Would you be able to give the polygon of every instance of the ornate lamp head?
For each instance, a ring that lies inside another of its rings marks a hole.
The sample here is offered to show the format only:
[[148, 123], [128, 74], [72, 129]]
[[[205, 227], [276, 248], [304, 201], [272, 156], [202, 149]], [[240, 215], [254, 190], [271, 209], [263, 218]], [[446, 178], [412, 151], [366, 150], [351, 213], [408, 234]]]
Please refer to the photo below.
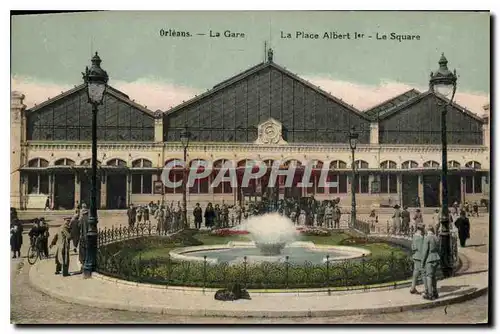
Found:
[[100, 67], [101, 61], [97, 51], [91, 60], [92, 64], [89, 70], [87, 66], [83, 75], [83, 79], [87, 87], [87, 92], [90, 103], [95, 104], [102, 104], [104, 94], [107, 84], [109, 78], [107, 72]]
[[450, 71], [447, 66], [448, 62], [443, 52], [439, 61], [439, 68], [436, 72], [431, 72], [429, 85], [431, 90], [438, 93], [443, 96], [450, 99], [450, 104], [453, 99], [455, 94], [457, 81], [456, 70], [453, 72]]
[[349, 135], [349, 140], [350, 148], [353, 150], [357, 149], [356, 148], [359, 135], [355, 130], [355, 129], [354, 125], [350, 130]]

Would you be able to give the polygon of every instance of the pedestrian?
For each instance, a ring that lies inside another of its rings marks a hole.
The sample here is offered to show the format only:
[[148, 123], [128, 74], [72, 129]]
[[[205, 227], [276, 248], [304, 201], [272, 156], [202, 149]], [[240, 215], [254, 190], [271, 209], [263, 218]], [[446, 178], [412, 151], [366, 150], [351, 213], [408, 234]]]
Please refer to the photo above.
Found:
[[215, 224], [216, 228], [221, 228], [221, 210], [219, 206], [219, 204], [215, 204], [214, 210], [215, 216]]
[[473, 207], [472, 205], [473, 211], [472, 216], [477, 215], [475, 216], [479, 217], [479, 211], [478, 213], [479, 207], [479, 206], [477, 202], [478, 201], [474, 202]]
[[399, 234], [401, 227], [401, 214], [400, 207], [399, 205], [395, 205], [394, 208], [394, 212], [392, 218], [392, 233], [395, 234]]
[[333, 223], [335, 216], [335, 210], [330, 201], [328, 201], [324, 210], [324, 216], [325, 224], [327, 228], [333, 228]]
[[38, 247], [39, 245], [36, 244], [37, 238], [39, 237], [40, 233], [39, 219], [37, 218], [36, 217], [33, 221], [33, 223], [32, 227], [28, 233], [28, 235], [30, 239], [30, 246], [34, 248]]
[[77, 251], [80, 239], [80, 227], [79, 216], [77, 212], [76, 211], [70, 221], [70, 227], [71, 237], [73, 245], [73, 249], [74, 253], [77, 253]]
[[[409, 232], [410, 220], [410, 213], [407, 206], [404, 206], [402, 213], [401, 211], [402, 231], [404, 235], [405, 233], [405, 235]], [[416, 225], [416, 222], [415, 223]]]
[[22, 225], [19, 220], [16, 218], [12, 221], [10, 229], [10, 240], [11, 250], [13, 254], [12, 258], [21, 257], [20, 252], [20, 251], [22, 244], [22, 237], [23, 229]]
[[193, 212], [195, 227], [195, 229], [199, 229], [201, 228], [202, 218], [202, 210], [199, 203], [196, 203]]
[[242, 212], [242, 210], [239, 204], [237, 202], [234, 206], [233, 211], [234, 209], [236, 220], [236, 224], [241, 224]]
[[458, 202], [455, 201], [452, 206], [450, 212], [453, 215], [458, 215], [459, 211], [458, 210]]
[[167, 230], [165, 226], [164, 225], [164, 216], [165, 214], [164, 209], [162, 204], [155, 212], [155, 218], [157, 222], [157, 232], [161, 235], [162, 233], [166, 234], [167, 232]]
[[441, 224], [441, 216], [440, 211], [439, 209], [435, 209], [435, 211], [433, 215], [433, 224], [436, 233], [439, 233]]
[[144, 211], [142, 206], [140, 205], [139, 205], [136, 212], [137, 217], [137, 221], [135, 221], [139, 224], [141, 223], [143, 215], [143, 211]]
[[50, 245], [51, 248], [57, 244], [56, 251], [55, 261], [56, 267], [55, 274], [57, 275], [61, 273], [61, 269], [63, 277], [70, 276], [69, 272], [70, 250], [71, 246], [70, 243], [71, 237], [70, 224], [70, 220], [68, 217], [60, 228], [58, 232], [54, 237]]
[[226, 205], [223, 200], [221, 208], [221, 213], [222, 225], [224, 228], [228, 228], [229, 226], [228, 221], [229, 223], [229, 210], [227, 205]]
[[40, 235], [41, 239], [40, 244], [41, 242], [41, 249], [43, 254], [47, 259], [49, 256], [49, 249], [48, 240], [50, 235], [49, 231], [49, 227], [44, 218], [43, 217], [39, 219], [40, 223]]
[[209, 202], [205, 210], [204, 214], [205, 222], [205, 226], [210, 229], [213, 228], [215, 216], [215, 212], [213, 208], [212, 203]]
[[50, 197], [47, 197], [45, 204], [45, 211], [50, 211], [51, 209], [51, 202]]
[[425, 271], [425, 292], [423, 296], [424, 299], [433, 300], [439, 298], [437, 287], [437, 280], [436, 273], [438, 265], [440, 260], [439, 251], [439, 241], [435, 234], [434, 226], [427, 226], [427, 233], [424, 239], [423, 245], [422, 256], [422, 267]]
[[306, 214], [305, 210], [301, 210], [298, 218], [298, 225], [303, 226], [305, 226], [306, 222]]
[[466, 240], [470, 238], [470, 222], [468, 218], [467, 219], [465, 210], [460, 212], [460, 216], [455, 222], [455, 226], [457, 227], [458, 231], [458, 235], [461, 247], [465, 247], [466, 241]]
[[163, 214], [163, 228], [165, 235], [173, 229], [172, 219], [173, 221], [173, 214], [171, 209], [168, 205], [164, 208], [162, 204]]
[[[87, 251], [88, 246], [87, 242], [88, 224], [88, 215], [89, 213], [85, 204], [83, 204], [80, 212], [79, 225], [80, 230], [79, 243], [79, 251], [78, 249], [79, 260], [81, 267], [82, 273], [83, 271], [83, 266], [85, 262], [86, 251]], [[69, 229], [69, 224], [68, 227]]]
[[333, 218], [334, 224], [334, 228], [339, 229], [340, 227], [340, 221], [342, 213], [340, 208], [339, 204], [335, 204], [334, 211], [334, 220]]
[[323, 226], [325, 211], [325, 204], [324, 202], [319, 205], [318, 206], [316, 217], [317, 225], [318, 226], [322, 227]]
[[419, 225], [420, 224], [424, 224], [423, 220], [423, 216], [421, 211], [420, 209], [416, 209], [416, 211], [413, 216], [414, 224], [415, 227]]
[[136, 220], [136, 216], [137, 214], [136, 209], [133, 204], [130, 204], [130, 206], [128, 210], [127, 209], [128, 222], [129, 228], [133, 228], [135, 224]]
[[469, 202], [465, 202], [465, 206], [464, 206], [467, 218], [468, 217], [470, 216], [470, 206]]
[[150, 208], [148, 206], [144, 206], [143, 209], [143, 218], [145, 223], [149, 223], [150, 221]]
[[173, 227], [174, 231], [178, 231], [182, 226], [182, 220], [181, 218], [183, 210], [181, 208], [180, 201], [178, 201], [177, 205], [174, 210], [173, 215], [174, 220]]
[[416, 230], [413, 236], [412, 243], [412, 258], [414, 266], [412, 281], [410, 292], [412, 294], [417, 294], [418, 292], [416, 288], [419, 276], [422, 274], [422, 255], [424, 239], [423, 232], [424, 234], [424, 226], [421, 224], [416, 225]]

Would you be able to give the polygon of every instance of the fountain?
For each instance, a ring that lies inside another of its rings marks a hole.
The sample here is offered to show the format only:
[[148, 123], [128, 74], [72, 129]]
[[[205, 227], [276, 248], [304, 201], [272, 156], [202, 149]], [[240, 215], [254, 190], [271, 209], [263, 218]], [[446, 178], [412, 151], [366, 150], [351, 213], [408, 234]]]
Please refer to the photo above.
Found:
[[252, 217], [245, 222], [238, 228], [246, 230], [249, 232], [252, 239], [262, 255], [267, 256], [275, 256], [280, 255], [284, 247], [295, 240], [298, 234], [294, 225], [291, 220], [277, 213], [273, 213]]
[[233, 229], [248, 231], [251, 241], [232, 241], [226, 244], [185, 247], [170, 251], [170, 258], [179, 261], [190, 261], [201, 262], [205, 261], [210, 264], [216, 264], [220, 262], [231, 264], [273, 262], [286, 262], [300, 264], [307, 262], [314, 264], [320, 264], [329, 261], [339, 261], [351, 259], [357, 259], [369, 255], [370, 251], [361, 248], [344, 246], [322, 245], [309, 241], [298, 241], [299, 233], [291, 220], [277, 213], [271, 213], [252, 217]]

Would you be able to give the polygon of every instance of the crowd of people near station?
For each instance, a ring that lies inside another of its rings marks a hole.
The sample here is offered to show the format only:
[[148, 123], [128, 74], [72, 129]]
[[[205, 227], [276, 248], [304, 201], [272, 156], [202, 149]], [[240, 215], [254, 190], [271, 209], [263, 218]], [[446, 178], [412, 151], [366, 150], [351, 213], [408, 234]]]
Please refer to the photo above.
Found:
[[[241, 205], [237, 203], [232, 205], [227, 204], [223, 201], [214, 205], [210, 203], [204, 208], [197, 202], [191, 212], [191, 217], [186, 218], [193, 221], [196, 229], [204, 228], [211, 229], [234, 227], [250, 217], [267, 213], [278, 213], [287, 217], [296, 225], [303, 226], [317, 226], [329, 228], [339, 228], [342, 214], [339, 204], [340, 198], [320, 202], [311, 197], [306, 197], [299, 199], [289, 198], [276, 201], [272, 201], [264, 198]], [[183, 224], [183, 210], [180, 202], [163, 205], [151, 202], [147, 205], [131, 205], [127, 211], [128, 225], [132, 227], [141, 222], [148, 223], [155, 219], [160, 233], [168, 233], [180, 229]]]

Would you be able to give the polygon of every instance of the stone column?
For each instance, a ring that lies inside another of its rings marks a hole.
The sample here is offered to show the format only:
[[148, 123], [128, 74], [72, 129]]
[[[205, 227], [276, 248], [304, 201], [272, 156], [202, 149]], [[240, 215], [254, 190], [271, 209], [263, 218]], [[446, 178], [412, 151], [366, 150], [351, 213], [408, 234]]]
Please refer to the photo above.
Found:
[[22, 149], [22, 144], [25, 140], [26, 126], [26, 119], [24, 111], [25, 111], [26, 107], [23, 103], [25, 96], [19, 92], [13, 91], [15, 92], [11, 92], [10, 127], [10, 157], [11, 155], [10, 164], [10, 206], [17, 208], [21, 208], [21, 174], [19, 169], [23, 166], [25, 158]]
[[161, 111], [157, 111], [156, 113], [156, 117], [154, 121], [154, 141], [157, 143], [163, 142], [163, 118], [163, 114]]
[[[397, 174], [397, 187], [398, 201], [400, 206], [402, 206], [403, 202], [402, 195], [403, 197], [402, 182], [402, 174]], [[411, 206], [411, 203], [410, 205], [407, 206]]]
[[424, 191], [423, 178], [423, 174], [419, 174], [418, 177], [418, 195], [421, 207], [424, 207]]
[[378, 122], [374, 122], [370, 123], [370, 144], [379, 144], [379, 126]]
[[100, 209], [106, 209], [107, 205], [106, 206], [107, 200], [107, 175], [101, 168], [101, 178], [99, 178], [99, 182], [101, 182], [101, 186], [100, 191], [101, 195], [100, 200]]
[[80, 203], [81, 206], [81, 181], [80, 176], [77, 171], [76, 173], [75, 171], [75, 192], [74, 201], [74, 205], [75, 209], [77, 207], [77, 203]]

